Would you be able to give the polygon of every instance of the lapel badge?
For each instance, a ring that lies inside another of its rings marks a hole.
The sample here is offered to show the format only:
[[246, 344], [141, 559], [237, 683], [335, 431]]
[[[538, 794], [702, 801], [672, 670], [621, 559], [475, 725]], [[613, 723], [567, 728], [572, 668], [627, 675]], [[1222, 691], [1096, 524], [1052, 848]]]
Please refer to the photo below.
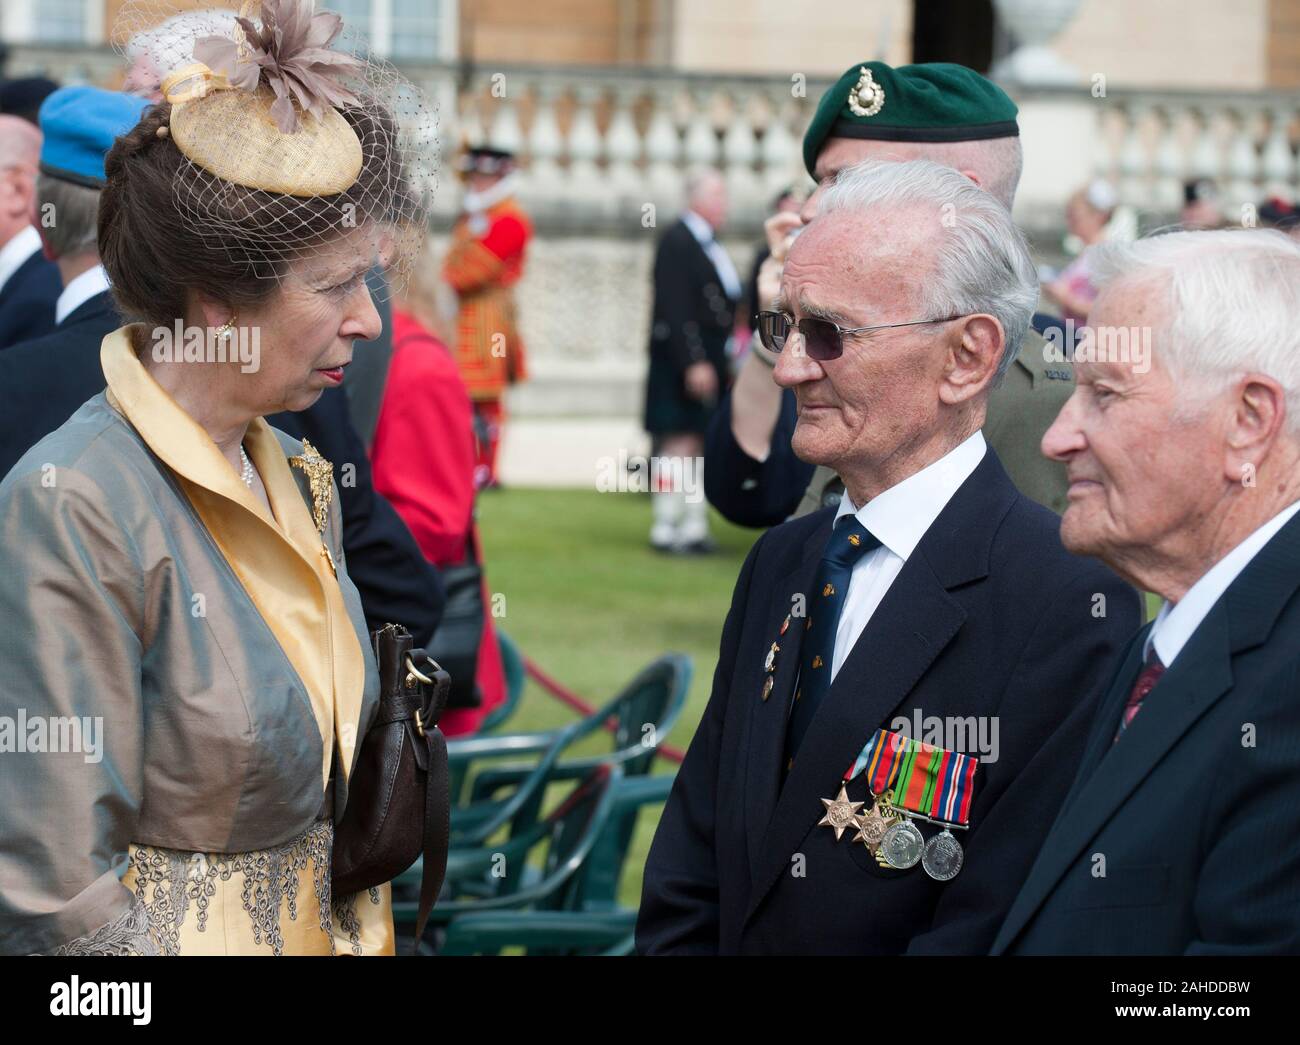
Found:
[[885, 99], [885, 93], [882, 86], [874, 81], [871, 70], [862, 65], [859, 79], [849, 94], [847, 103], [852, 113], [859, 117], [869, 117], [881, 112]]
[[762, 691], [762, 699], [765, 703], [771, 694], [774, 684], [774, 678], [769, 674], [765, 679]]
[[780, 635], [784, 635], [788, 629], [791, 621], [791, 615], [787, 614], [780, 628]]
[[776, 642], [773, 642], [765, 658], [764, 668], [767, 673], [773, 672], [776, 664], [776, 655], [780, 648]]

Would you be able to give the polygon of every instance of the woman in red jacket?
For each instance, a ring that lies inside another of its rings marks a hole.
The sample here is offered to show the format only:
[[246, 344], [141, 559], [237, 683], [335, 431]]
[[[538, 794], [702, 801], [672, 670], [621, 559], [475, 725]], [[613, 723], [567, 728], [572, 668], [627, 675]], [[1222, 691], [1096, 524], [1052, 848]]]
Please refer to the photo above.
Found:
[[[483, 560], [474, 522], [474, 472], [476, 456], [472, 409], [466, 386], [446, 345], [430, 332], [438, 325], [429, 281], [415, 272], [403, 298], [394, 302], [392, 355], [371, 451], [374, 485], [402, 517], [428, 560], [440, 567], [464, 563], [471, 546], [479, 563]], [[486, 715], [506, 698], [505, 679], [490, 610], [491, 602], [484, 578], [483, 604], [486, 610], [478, 655], [477, 681], [482, 698], [480, 707], [448, 709], [439, 722], [448, 737], [476, 732]]]

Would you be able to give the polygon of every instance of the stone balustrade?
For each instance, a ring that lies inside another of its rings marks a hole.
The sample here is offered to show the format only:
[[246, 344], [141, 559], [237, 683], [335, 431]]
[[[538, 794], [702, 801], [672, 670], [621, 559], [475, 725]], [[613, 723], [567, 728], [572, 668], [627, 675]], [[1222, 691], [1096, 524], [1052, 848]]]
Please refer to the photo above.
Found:
[[[405, 67], [439, 106], [443, 153], [448, 160], [463, 141], [486, 142], [518, 152], [524, 168], [523, 191], [543, 230], [614, 232], [644, 221], [647, 203], [670, 213], [679, 206], [684, 179], [692, 168], [718, 166], [731, 187], [735, 229], [754, 231], [775, 191], [805, 180], [799, 142], [816, 100], [830, 80], [688, 74], [648, 68], [438, 64]], [[1300, 96], [1294, 93], [1199, 92], [1110, 89], [1097, 98], [1089, 86], [1016, 90], [1027, 162], [1017, 206], [1019, 220], [1038, 233], [1061, 227], [1061, 207], [1072, 189], [1098, 174], [1113, 179], [1123, 202], [1152, 215], [1172, 215], [1178, 208], [1182, 182], [1196, 175], [1216, 178], [1230, 207], [1254, 203], [1273, 193], [1300, 195]], [[109, 49], [52, 49], [18, 45], [10, 56], [9, 75], [42, 71], [59, 80], [112, 83], [122, 64]], [[456, 199], [445, 176], [435, 211], [445, 218], [454, 212]]]

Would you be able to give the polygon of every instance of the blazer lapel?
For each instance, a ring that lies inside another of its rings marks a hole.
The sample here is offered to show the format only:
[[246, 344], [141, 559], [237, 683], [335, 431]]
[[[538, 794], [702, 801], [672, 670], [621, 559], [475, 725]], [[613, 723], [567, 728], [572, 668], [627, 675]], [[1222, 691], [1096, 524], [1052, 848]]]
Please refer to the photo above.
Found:
[[1041, 849], [1037, 859], [995, 942], [994, 954], [1006, 948], [1021, 931], [1087, 845], [1184, 734], [1232, 685], [1230, 635], [1222, 602], [1214, 608], [1148, 698], [1143, 711], [1133, 720], [1119, 743], [1113, 743], [1120, 707], [1136, 679], [1143, 643], [1136, 642], [1097, 717], [1080, 773]]
[[772, 641], [779, 645], [773, 677], [774, 683], [769, 699], [762, 700], [761, 691], [744, 697], [752, 700], [752, 710], [747, 719], [749, 732], [745, 746], [747, 753], [745, 799], [745, 826], [751, 867], [757, 866], [764, 837], [777, 800], [786, 727], [795, 678], [797, 674], [806, 618], [793, 617], [784, 636], [780, 635], [781, 624], [792, 611], [795, 596], [810, 590], [833, 519], [829, 512], [826, 521], [814, 531], [801, 549], [796, 549], [780, 579], [772, 586], [762, 653], [766, 656]]
[[[834, 783], [851, 764], [870, 735], [904, 702], [917, 682], [959, 630], [966, 614], [938, 580], [923, 557], [914, 554], [900, 573], [835, 678], [809, 728], [756, 855], [754, 880], [747, 917], [751, 918], [819, 817], [822, 798], [834, 798]], [[779, 764], [779, 745], [774, 755]]]
[[[1096, 721], [1080, 774], [995, 942], [993, 953], [1004, 951], [1022, 931], [1079, 853], [1187, 730], [1233, 685], [1231, 657], [1265, 642], [1282, 611], [1300, 587], [1300, 517], [1294, 516], [1255, 556], [1210, 611], [1150, 696], [1151, 706], [1138, 715], [1119, 744], [1112, 744], [1121, 702], [1135, 680], [1143, 643], [1135, 641]], [[1149, 627], [1138, 634], [1140, 640], [1150, 631]]]
[[1091, 777], [1098, 764], [1111, 747], [1122, 707], [1138, 677], [1144, 658], [1145, 640], [1152, 630], [1153, 624], [1146, 624], [1133, 638], [1103, 698], [1098, 704], [1091, 733], [1074, 782], [1064, 801], [1057, 819], [1061, 819], [1066, 809]]
[[[746, 824], [753, 881], [746, 921], [753, 916], [786, 867], [792, 854], [820, 817], [820, 798], [835, 796], [827, 790], [850, 765], [872, 733], [903, 703], [964, 622], [965, 611], [949, 590], [987, 576], [993, 538], [1018, 494], [991, 448], [923, 537], [886, 594], [840, 670], [812, 722], [784, 788], [777, 794], [790, 688], [798, 657], [797, 645], [790, 651], [792, 663], [784, 664], [786, 684], [778, 713], [769, 707], [751, 717], [748, 779], [749, 816]], [[777, 589], [787, 608], [791, 593], [809, 591], [833, 517], [828, 510], [826, 524], [811, 537], [798, 575], [785, 578]], [[778, 626], [787, 609], [774, 616]]]

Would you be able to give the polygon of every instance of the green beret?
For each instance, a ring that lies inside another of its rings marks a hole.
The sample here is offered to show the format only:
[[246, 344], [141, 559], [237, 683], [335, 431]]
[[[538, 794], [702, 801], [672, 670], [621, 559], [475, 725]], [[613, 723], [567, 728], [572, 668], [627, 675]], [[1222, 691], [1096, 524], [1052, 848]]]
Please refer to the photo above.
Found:
[[854, 64], [822, 97], [803, 140], [803, 157], [808, 173], [813, 174], [819, 151], [828, 138], [835, 137], [933, 143], [977, 140], [1018, 136], [1017, 106], [1001, 88], [967, 67], [950, 63], [923, 63], [894, 68], [878, 60]]

